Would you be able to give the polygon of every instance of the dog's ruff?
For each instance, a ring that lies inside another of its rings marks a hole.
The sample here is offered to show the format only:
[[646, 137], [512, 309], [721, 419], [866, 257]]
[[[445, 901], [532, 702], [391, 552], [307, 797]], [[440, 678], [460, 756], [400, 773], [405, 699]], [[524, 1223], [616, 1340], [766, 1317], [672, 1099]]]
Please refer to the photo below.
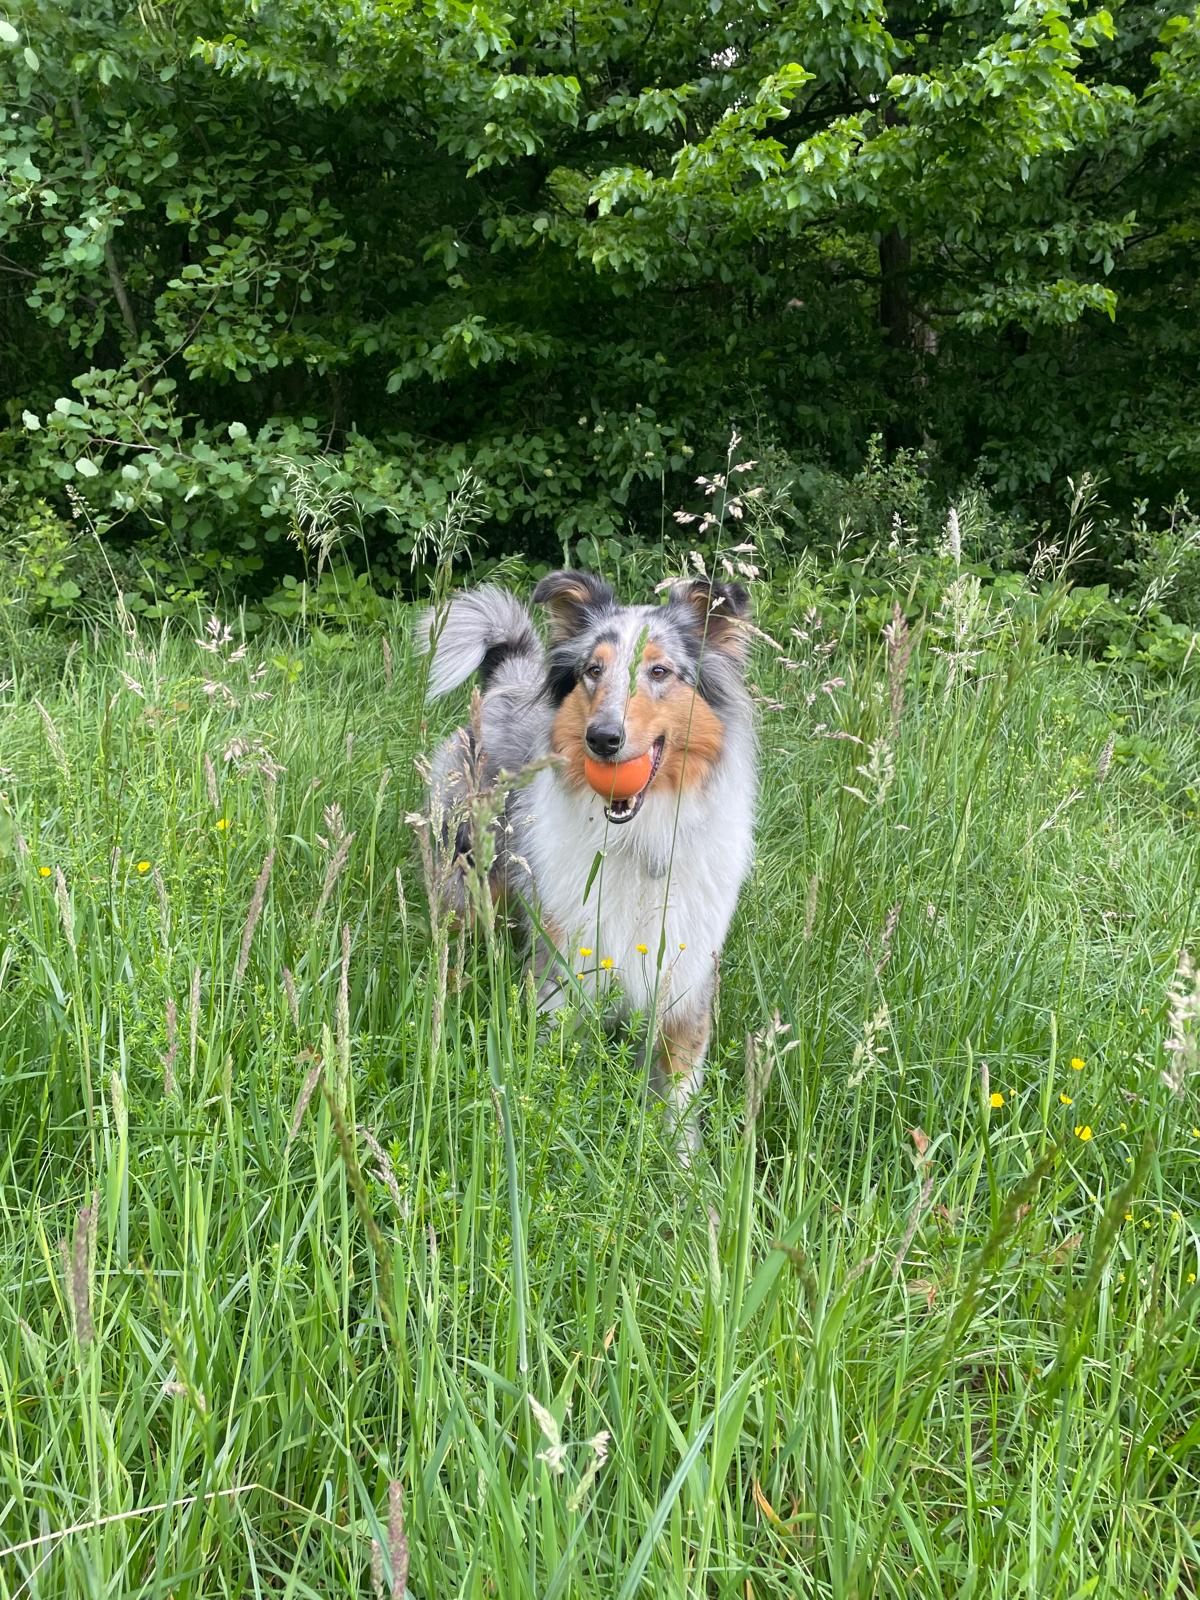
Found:
[[[552, 639], [546, 650], [527, 610], [508, 592], [489, 586], [464, 594], [421, 620], [422, 645], [432, 651], [429, 697], [443, 695], [479, 672], [483, 692], [473, 728], [459, 730], [435, 753], [430, 800], [441, 850], [456, 858], [453, 871], [443, 855], [445, 896], [456, 910], [466, 908], [465, 875], [472, 853], [470, 798], [484, 791], [504, 792], [503, 811], [493, 827], [492, 892], [529, 908], [535, 928], [534, 953], [541, 1006], [554, 1009], [578, 983], [600, 999], [656, 1018], [659, 1048], [655, 1085], [666, 1099], [681, 1154], [694, 1150], [699, 1135], [694, 1099], [699, 1090], [718, 960], [752, 856], [756, 769], [752, 706], [743, 678], [747, 600], [741, 587], [698, 580], [674, 585], [667, 605], [621, 607], [603, 582], [585, 573], [557, 573], [539, 583], [533, 600], [550, 608]], [[640, 796], [610, 804], [583, 779], [583, 757], [620, 761], [653, 751], [653, 774]], [[509, 778], [540, 762], [532, 780], [511, 785]]]

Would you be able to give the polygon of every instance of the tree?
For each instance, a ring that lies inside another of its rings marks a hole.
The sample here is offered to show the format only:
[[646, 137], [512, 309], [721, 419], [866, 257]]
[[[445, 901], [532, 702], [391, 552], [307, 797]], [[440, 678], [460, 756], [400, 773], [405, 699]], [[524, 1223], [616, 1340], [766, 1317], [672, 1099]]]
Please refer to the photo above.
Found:
[[497, 541], [543, 552], [653, 516], [739, 417], [801, 459], [851, 466], [873, 432], [924, 445], [948, 478], [981, 470], [1014, 500], [1068, 471], [1102, 468], [1125, 497], [1195, 485], [1200, 469], [1193, 377], [1199, 354], [1194, 300], [1200, 23], [1139, 5], [1087, 13], [1057, 0], [898, 0], [704, 0], [543, 0], [501, 13], [480, 5], [184, 1], [168, 12], [95, 1], [20, 0], [0, 25], [0, 74], [10, 115], [0, 134], [5, 429], [0, 435], [0, 470], [26, 494], [73, 484], [131, 533], [155, 532], [197, 559], [259, 561], [286, 528], [288, 461], [346, 493], [397, 562], [470, 464], [487, 484]]

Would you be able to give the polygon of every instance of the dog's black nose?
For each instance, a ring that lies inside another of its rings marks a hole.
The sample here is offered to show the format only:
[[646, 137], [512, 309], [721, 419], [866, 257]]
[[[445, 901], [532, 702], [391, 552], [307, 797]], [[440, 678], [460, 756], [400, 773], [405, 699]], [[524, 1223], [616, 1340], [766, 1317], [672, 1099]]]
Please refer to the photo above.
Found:
[[623, 729], [620, 724], [608, 722], [596, 722], [587, 727], [585, 738], [588, 748], [598, 758], [608, 760], [613, 759], [621, 747], [624, 737]]

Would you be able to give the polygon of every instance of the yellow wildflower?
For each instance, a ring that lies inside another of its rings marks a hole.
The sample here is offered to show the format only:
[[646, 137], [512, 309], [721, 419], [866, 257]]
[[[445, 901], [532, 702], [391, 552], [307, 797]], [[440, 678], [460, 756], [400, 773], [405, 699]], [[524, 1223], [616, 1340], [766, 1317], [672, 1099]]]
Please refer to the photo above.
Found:
[[143, 874], [150, 870], [151, 864], [148, 860], [142, 860], [136, 863], [136, 869], [139, 874]]
[[1085, 1142], [1092, 1140], [1092, 1129], [1090, 1125], [1076, 1125], [1074, 1129], [1075, 1136], [1082, 1141]]
[[645, 956], [648, 952], [648, 946], [644, 943], [639, 943], [635, 948], [637, 953]]
[[227, 818], [221, 817], [216, 823], [216, 827], [218, 831], [223, 831], [227, 830], [230, 824]]
[[1071, 1106], [1073, 1103], [1073, 1098], [1065, 1093], [1060, 1093], [1060, 1102], [1065, 1106]]
[[593, 953], [592, 947], [580, 947], [579, 952], [579, 956], [582, 958], [590, 957]]
[[1082, 1058], [1074, 1057], [1070, 1061], [1070, 1066], [1073, 1071], [1082, 1071], [1086, 1063]]
[[52, 870], [49, 866], [43, 865], [38, 868], [39, 875], [44, 878], [51, 876]]
[[1196, 1274], [1192, 1272], [1187, 1275], [1187, 1281], [1189, 1285], [1196, 1283]]
[[1005, 1103], [1004, 1094], [996, 1092], [991, 1094], [990, 1099], [990, 1105], [994, 1108], [1001, 1108]]
[[599, 964], [602, 970], [611, 970], [614, 964], [613, 958], [609, 957], [605, 957], [601, 959]]
[[686, 944], [683, 942], [679, 942], [679, 949], [681, 952], [686, 950]]

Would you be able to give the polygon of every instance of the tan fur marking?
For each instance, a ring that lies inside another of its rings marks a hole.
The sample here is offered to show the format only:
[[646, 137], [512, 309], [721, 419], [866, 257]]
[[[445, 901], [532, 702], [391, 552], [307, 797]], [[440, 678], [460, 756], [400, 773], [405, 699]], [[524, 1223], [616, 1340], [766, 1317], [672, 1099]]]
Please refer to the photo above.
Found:
[[667, 737], [664, 755], [653, 786], [673, 790], [702, 788], [722, 752], [724, 731], [722, 723], [705, 700], [686, 684], [676, 681], [664, 698], [636, 695], [628, 706], [627, 723], [631, 746], [636, 750], [647, 748], [662, 733]]
[[584, 735], [590, 714], [590, 703], [583, 687], [579, 685], [564, 699], [553, 721], [550, 742], [552, 751], [563, 760], [562, 777], [574, 786], [582, 788], [587, 787], [583, 767], [585, 752]]
[[713, 648], [740, 661], [745, 661], [748, 651], [749, 637], [743, 621], [733, 613], [722, 585], [713, 585], [708, 580], [692, 579], [673, 586], [672, 597], [690, 606], [704, 632], [705, 648]]
[[549, 611], [552, 636], [556, 642], [571, 637], [578, 627], [580, 616], [594, 597], [593, 592], [586, 583], [577, 580], [572, 581], [565, 572], [553, 577], [554, 588], [546, 601]]
[[664, 1080], [693, 1072], [702, 1060], [708, 1043], [711, 1025], [710, 1015], [706, 1011], [701, 1017], [685, 1022], [668, 1019], [661, 1025], [659, 1063]]

